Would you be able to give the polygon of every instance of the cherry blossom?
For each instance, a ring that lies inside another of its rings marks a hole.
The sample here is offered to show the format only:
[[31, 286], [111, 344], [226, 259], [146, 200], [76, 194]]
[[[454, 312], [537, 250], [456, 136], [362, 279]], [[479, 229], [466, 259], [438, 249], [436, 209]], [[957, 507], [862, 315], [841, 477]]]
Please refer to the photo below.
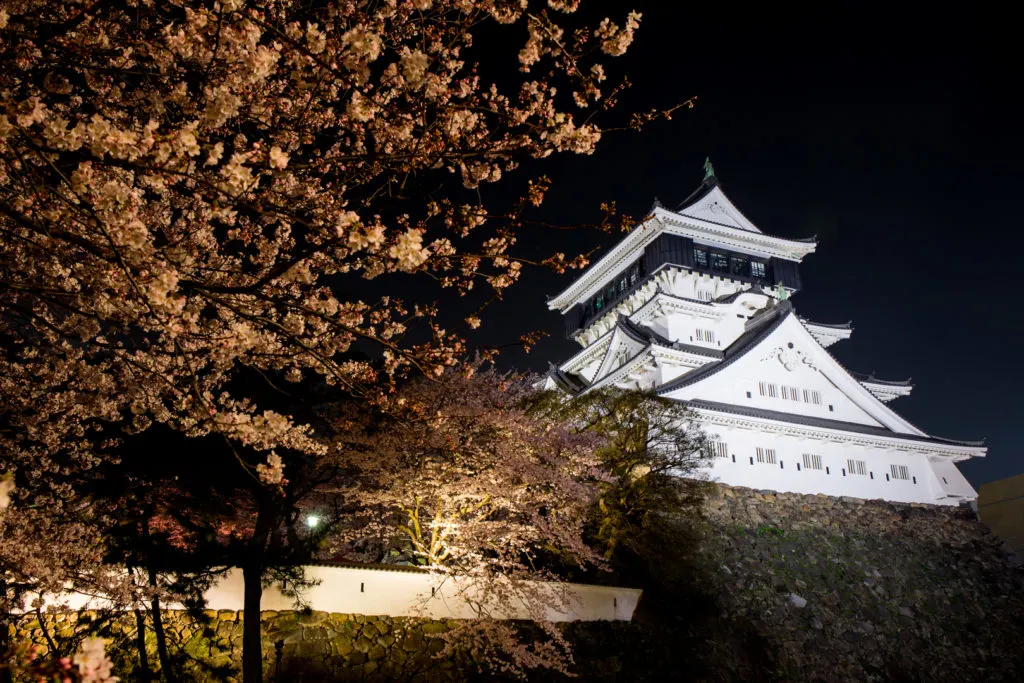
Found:
[[[607, 21], [588, 27], [571, 0], [390, 0], [378, 3], [306, 3], [295, 0], [126, 0], [118, 3], [12, 0], [0, 12], [0, 358], [0, 471], [13, 482], [15, 501], [0, 518], [0, 553], [6, 578], [24, 587], [82, 582], [133, 599], [128, 587], [117, 588], [101, 568], [103, 519], [84, 514], [93, 507], [81, 484], [101, 464], [118, 462], [120, 438], [160, 425], [190, 437], [216, 436], [235, 450], [240, 481], [259, 481], [270, 497], [292, 472], [290, 457], [330, 458], [330, 445], [288, 410], [270, 411], [235, 382], [242, 372], [323, 382], [341, 395], [357, 397], [375, 411], [394, 408], [393, 394], [413, 376], [443, 377], [467, 355], [466, 333], [487, 319], [477, 311], [456, 330], [440, 325], [440, 299], [484, 290], [494, 300], [519, 279], [527, 259], [517, 254], [517, 233], [543, 199], [549, 181], [517, 177], [522, 163], [559, 154], [591, 154], [606, 133], [602, 119], [623, 86], [597, 87], [633, 38], [640, 15], [628, 14], [624, 29]], [[509, 53], [509, 78], [485, 77], [473, 40], [489, 30], [528, 41]], [[509, 206], [489, 205], [487, 186], [502, 181], [524, 196]], [[586, 257], [556, 253], [538, 262], [559, 271], [586, 266]], [[366, 295], [364, 282], [377, 279], [388, 295]], [[370, 359], [350, 354], [357, 344], [374, 350]], [[521, 48], [531, 73], [515, 72]], [[622, 227], [607, 214], [596, 228]], [[650, 114], [633, 116], [631, 128], [656, 117]], [[411, 291], [429, 301], [410, 301], [398, 294]]]

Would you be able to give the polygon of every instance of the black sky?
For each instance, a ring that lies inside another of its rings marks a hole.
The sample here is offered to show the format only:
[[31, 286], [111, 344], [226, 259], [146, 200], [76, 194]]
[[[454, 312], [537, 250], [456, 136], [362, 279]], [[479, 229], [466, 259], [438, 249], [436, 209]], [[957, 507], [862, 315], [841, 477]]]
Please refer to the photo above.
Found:
[[[1022, 80], [1009, 18], [973, 10], [969, 18], [935, 11], [899, 17], [892, 8], [859, 6], [842, 14], [754, 15], [741, 5], [662, 2], [606, 3], [607, 13], [618, 17], [634, 6], [645, 15], [633, 49], [622, 61], [633, 82], [630, 106], [665, 106], [697, 94], [698, 108], [639, 133], [609, 137], [594, 156], [554, 158], [544, 169], [556, 182], [544, 211], [547, 219], [571, 222], [593, 218], [599, 201], [614, 199], [625, 212], [642, 216], [656, 196], [672, 208], [700, 184], [704, 156], [711, 157], [724, 192], [763, 231], [789, 237], [819, 236], [818, 251], [803, 262], [804, 289], [793, 298], [799, 314], [823, 323], [854, 321], [854, 337], [830, 348], [846, 367], [888, 379], [914, 378], [914, 394], [890, 405], [926, 432], [953, 438], [987, 438], [989, 457], [961, 467], [973, 485], [1024, 471], [1016, 427], [1024, 423], [1017, 300], [1024, 288], [1024, 248], [1018, 208], [1024, 150], [1020, 129]], [[537, 328], [552, 334], [529, 355], [509, 351], [502, 361], [512, 368], [541, 370], [570, 356], [579, 347], [565, 339], [561, 316], [546, 310], [545, 299], [567, 287], [573, 276], [532, 271], [487, 314], [480, 341], [498, 341]], [[622, 237], [583, 232], [530, 235], [526, 249], [608, 247]]]

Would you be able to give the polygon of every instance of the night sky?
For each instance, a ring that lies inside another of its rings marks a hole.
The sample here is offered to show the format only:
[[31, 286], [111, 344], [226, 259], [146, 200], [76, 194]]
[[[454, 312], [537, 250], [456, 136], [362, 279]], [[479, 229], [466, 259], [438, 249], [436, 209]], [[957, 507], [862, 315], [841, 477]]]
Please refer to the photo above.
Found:
[[[1021, 315], [1013, 302], [1024, 289], [1024, 243], [1017, 204], [1023, 177], [1019, 56], [997, 17], [929, 14], [903, 18], [859, 5], [848, 16], [752, 14], [737, 4], [704, 5], [663, 2], [606, 3], [613, 17], [634, 6], [645, 15], [634, 46], [620, 64], [635, 83], [624, 106], [666, 106], [697, 94], [698, 107], [636, 134], [609, 135], [592, 157], [556, 157], [542, 167], [556, 182], [542, 217], [569, 223], [595, 219], [600, 200], [615, 200], [624, 212], [642, 217], [656, 197], [673, 209], [701, 183], [703, 158], [710, 156], [725, 194], [764, 232], [790, 237], [819, 236], [818, 251], [805, 259], [801, 271], [805, 288], [792, 299], [800, 315], [822, 323], [854, 322], [854, 336], [830, 348], [846, 367], [885, 379], [914, 378], [914, 393], [889, 405], [929, 434], [954, 438], [987, 440], [990, 456], [961, 466], [972, 485], [1024, 472], [1018, 428], [1024, 421], [1020, 398], [1024, 376], [1020, 347]], [[509, 367], [544, 371], [549, 361], [562, 362], [580, 347], [565, 339], [561, 315], [547, 311], [545, 300], [568, 286], [574, 276], [532, 270], [486, 316], [477, 343], [504, 342], [535, 328], [551, 333], [528, 355], [509, 350], [501, 361]], [[591, 232], [549, 233], [534, 230], [523, 241], [528, 254], [611, 246], [622, 237]]]

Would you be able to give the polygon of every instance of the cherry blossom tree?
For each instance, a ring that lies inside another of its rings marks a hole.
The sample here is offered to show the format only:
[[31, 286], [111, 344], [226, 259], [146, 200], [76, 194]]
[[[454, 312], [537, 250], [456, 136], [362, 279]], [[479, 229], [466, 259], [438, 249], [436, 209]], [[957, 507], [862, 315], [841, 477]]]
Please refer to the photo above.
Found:
[[[351, 547], [368, 544], [388, 560], [387, 551], [401, 551], [400, 559], [434, 571], [439, 582], [458, 578], [466, 588], [460, 595], [475, 607], [478, 617], [446, 636], [450, 648], [471, 641], [478, 654], [503, 668], [518, 672], [538, 666], [564, 670], [571, 658], [561, 633], [545, 620], [548, 607], [572, 608], [565, 593], [552, 584], [564, 579], [561, 567], [600, 567], [602, 558], [584, 540], [585, 526], [602, 487], [611, 481], [596, 455], [603, 442], [599, 437], [555, 416], [529, 412], [535, 392], [528, 379], [471, 366], [447, 372], [438, 380], [416, 379], [397, 392], [387, 410], [349, 401], [331, 411], [331, 450], [345, 467], [335, 486], [326, 485], [318, 495], [343, 500], [350, 508], [334, 536]], [[515, 627], [495, 617], [524, 606], [550, 637], [533, 643], [517, 640]]]
[[[518, 230], [549, 187], [545, 178], [520, 181], [521, 200], [506, 208], [484, 204], [484, 190], [526, 162], [559, 153], [590, 154], [605, 132], [598, 117], [614, 105], [622, 86], [608, 84], [609, 59], [625, 53], [641, 18], [633, 12], [586, 27], [574, 14], [580, 0], [397, 0], [306, 3], [293, 0], [6, 0], [0, 8], [0, 262], [0, 474], [12, 478], [11, 510], [67, 521], [83, 502], [78, 474], [118, 459], [120, 437], [161, 425], [191, 437], [216, 436], [263, 500], [275, 500], [288, 477], [288, 458], [321, 458], [329, 452], [307, 424], [235, 387], [239, 371], [259, 373], [272, 383], [317, 377], [346, 393], [383, 407], [396, 384], [413, 372], [439, 377], [465, 353], [464, 333], [439, 324], [439, 306], [396, 296], [409, 287], [401, 283], [384, 295], [337, 295], [369, 280], [417, 277], [461, 295], [481, 286], [497, 296], [517, 280], [525, 261], [514, 254]], [[28, 576], [32, 556], [60, 582], [79, 578], [52, 552], [54, 535], [18, 536], [8, 524], [0, 533], [4, 575]], [[473, 44], [488, 30], [521, 36], [516, 75], [486, 78], [480, 61], [504, 59]], [[246, 681], [259, 680], [258, 614], [246, 613]], [[270, 540], [280, 516], [259, 518], [250, 539], [255, 557]], [[542, 263], [559, 270], [584, 265], [585, 259], [554, 253]], [[377, 349], [374, 360], [358, 360], [350, 351], [357, 342]], [[624, 119], [634, 129], [666, 112], [651, 112]], [[66, 534], [62, 521], [39, 522], [38, 529]], [[258, 585], [263, 567], [254, 562], [251, 581]], [[469, 314], [465, 329], [480, 325], [479, 315]]]

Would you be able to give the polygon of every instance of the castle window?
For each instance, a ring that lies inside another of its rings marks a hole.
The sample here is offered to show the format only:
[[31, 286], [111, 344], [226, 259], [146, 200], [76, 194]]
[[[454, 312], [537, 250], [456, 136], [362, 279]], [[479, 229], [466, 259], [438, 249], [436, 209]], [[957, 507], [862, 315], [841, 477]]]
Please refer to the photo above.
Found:
[[711, 268], [716, 271], [729, 272], [729, 259], [727, 255], [718, 253], [711, 253]]
[[772, 383], [763, 382], [759, 382], [759, 390], [761, 395], [773, 398], [776, 398], [778, 395], [778, 386]]
[[756, 458], [758, 463], [777, 464], [777, 460], [776, 451], [773, 449], [758, 447], [756, 449]]
[[712, 343], [714, 342], [714, 334], [712, 330], [708, 330], [696, 329], [695, 334], [697, 341]]
[[909, 480], [910, 476], [907, 466], [903, 465], [891, 465], [891, 472], [893, 479]]
[[714, 441], [710, 444], [711, 448], [711, 452], [714, 457], [721, 458], [728, 458], [728, 448], [726, 442]]
[[819, 470], [823, 469], [822, 455], [803, 453], [803, 468]]
[[820, 392], [816, 390], [810, 390], [804, 389], [803, 394], [804, 402], [808, 403], [812, 403], [816, 405], [821, 405], [822, 401]]
[[798, 388], [794, 387], [790, 387], [789, 392], [790, 390], [790, 399], [794, 401], [799, 401], [799, 392]]
[[848, 472], [852, 475], [867, 475], [866, 462], [861, 460], [848, 459]]
[[735, 256], [730, 259], [731, 265], [731, 273], [737, 275], [747, 275], [749, 268], [749, 263], [746, 257], [735, 257]]
[[694, 259], [695, 263], [698, 267], [707, 268], [708, 266], [708, 253], [706, 250], [694, 248]]
[[766, 279], [766, 264], [762, 262], [752, 261], [750, 263], [750, 273], [752, 277], [760, 279]]

